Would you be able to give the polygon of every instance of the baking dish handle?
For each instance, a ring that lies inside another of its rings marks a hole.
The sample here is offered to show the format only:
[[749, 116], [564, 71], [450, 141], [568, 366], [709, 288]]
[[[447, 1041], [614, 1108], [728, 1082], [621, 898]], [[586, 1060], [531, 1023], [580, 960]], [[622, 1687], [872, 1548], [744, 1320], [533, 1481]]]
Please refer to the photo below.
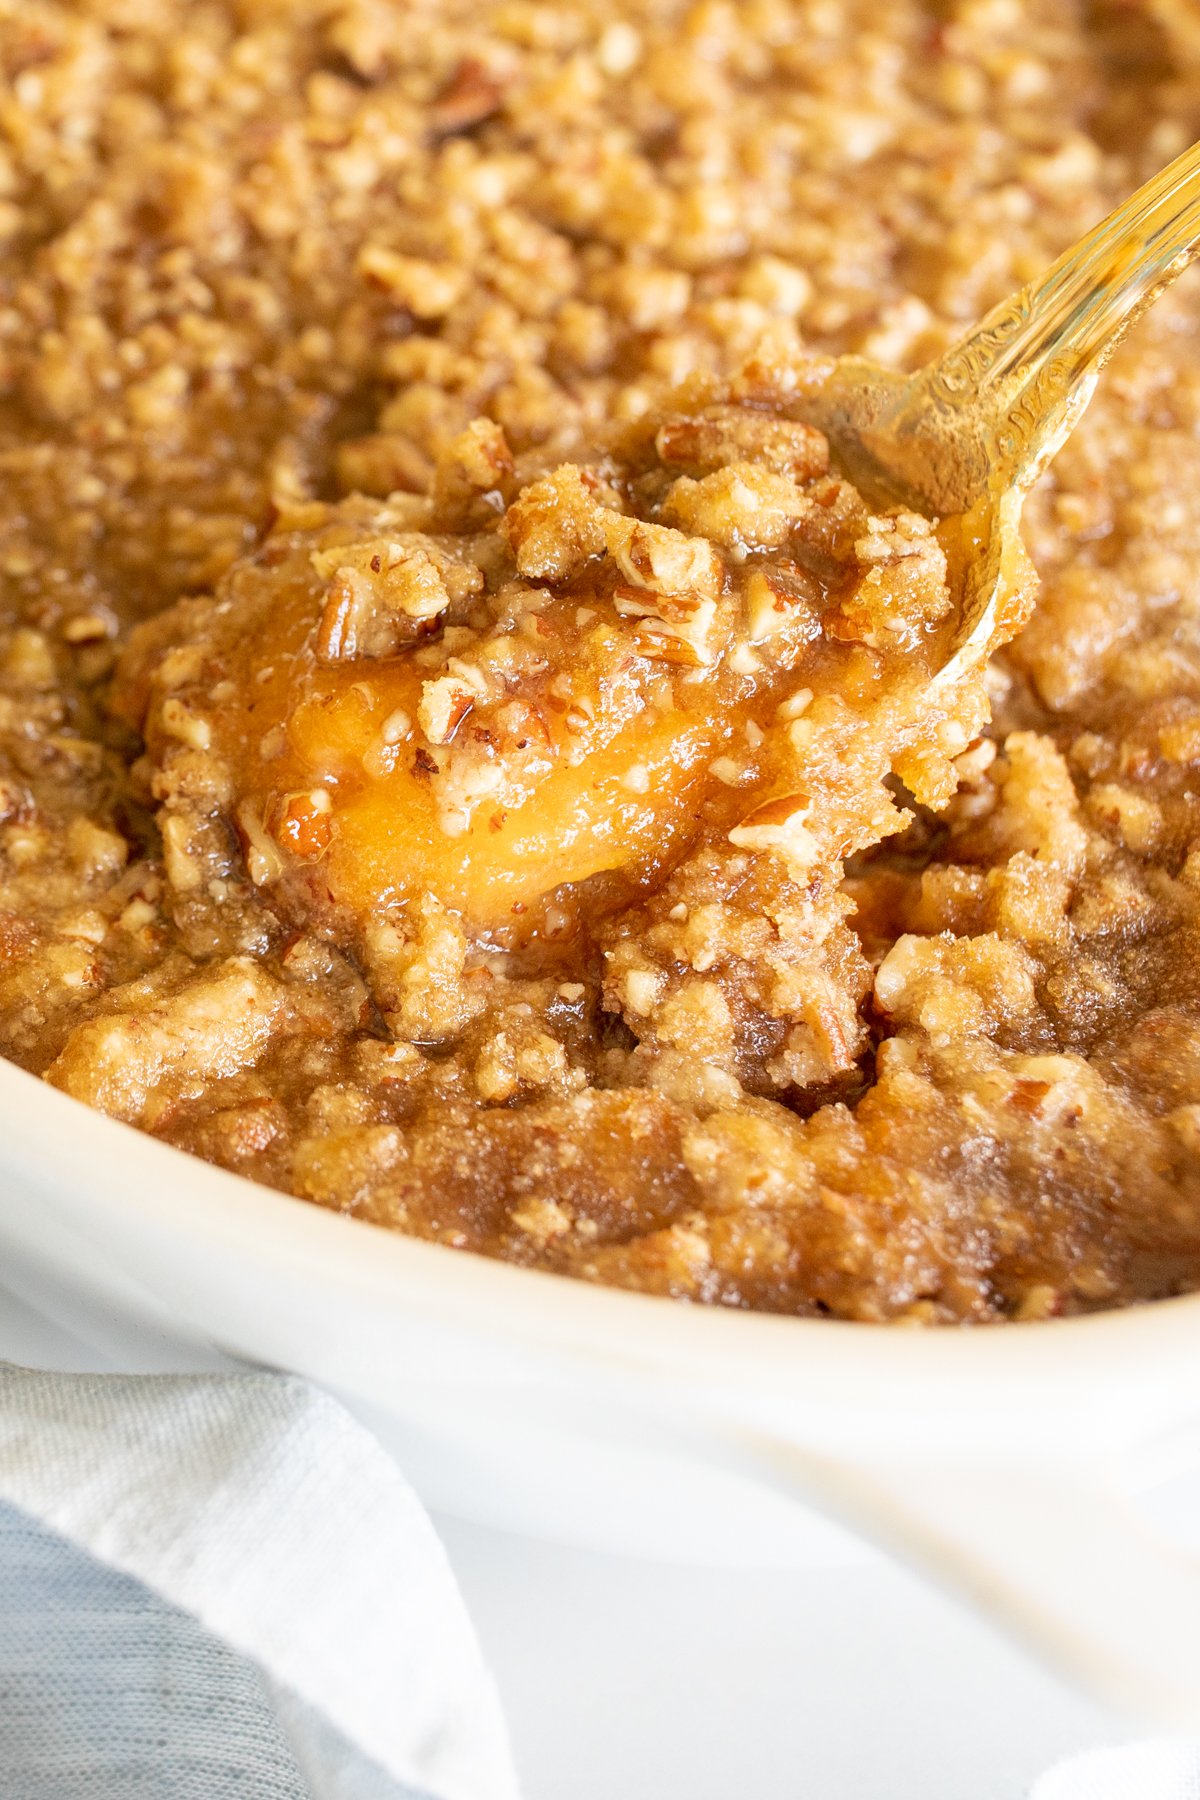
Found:
[[773, 1431], [750, 1435], [739, 1428], [737, 1460], [746, 1472], [862, 1531], [980, 1609], [1098, 1697], [1131, 1714], [1170, 1730], [1200, 1731], [1200, 1559], [1155, 1530], [1133, 1507], [1100, 1461], [1055, 1463], [1014, 1471], [1011, 1465], [973, 1459], [958, 1465], [863, 1460], [840, 1452], [831, 1458], [790, 1442]]

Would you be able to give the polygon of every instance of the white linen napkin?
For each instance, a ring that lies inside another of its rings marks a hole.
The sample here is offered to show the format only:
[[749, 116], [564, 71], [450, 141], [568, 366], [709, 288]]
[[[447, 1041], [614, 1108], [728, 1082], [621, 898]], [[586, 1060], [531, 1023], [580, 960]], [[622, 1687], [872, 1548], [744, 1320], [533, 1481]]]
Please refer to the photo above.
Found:
[[518, 1791], [499, 1702], [443, 1549], [420, 1504], [380, 1445], [333, 1400], [299, 1380], [271, 1375], [179, 1377], [63, 1376], [0, 1365], [0, 1787], [6, 1800], [437, 1800], [515, 1800]]
[[1200, 1745], [1166, 1740], [1150, 1740], [1108, 1748], [1094, 1749], [1064, 1758], [1047, 1771], [1031, 1788], [1028, 1800], [1200, 1800]]
[[[183, 1377], [50, 1374], [0, 1364], [0, 1793], [4, 1800], [517, 1800], [518, 1791], [499, 1702], [443, 1549], [423, 1509], [386, 1453], [335, 1401], [296, 1378], [262, 1374]], [[1200, 1800], [1200, 1745], [1154, 1740], [1069, 1755], [1034, 1782], [1027, 1800]]]

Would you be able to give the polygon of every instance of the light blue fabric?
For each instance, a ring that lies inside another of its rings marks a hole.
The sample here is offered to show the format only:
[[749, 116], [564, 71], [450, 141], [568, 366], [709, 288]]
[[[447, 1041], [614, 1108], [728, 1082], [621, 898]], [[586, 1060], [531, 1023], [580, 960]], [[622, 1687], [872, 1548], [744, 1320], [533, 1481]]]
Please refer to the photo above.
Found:
[[4, 1800], [311, 1800], [255, 1667], [215, 1639], [189, 1616], [153, 1596], [135, 1580], [106, 1568], [11, 1507], [0, 1506], [0, 1793]]
[[519, 1800], [502, 1713], [445, 1552], [419, 1501], [379, 1444], [330, 1397], [300, 1380], [262, 1373], [188, 1377], [68, 1376], [0, 1366], [0, 1800], [419, 1800]]

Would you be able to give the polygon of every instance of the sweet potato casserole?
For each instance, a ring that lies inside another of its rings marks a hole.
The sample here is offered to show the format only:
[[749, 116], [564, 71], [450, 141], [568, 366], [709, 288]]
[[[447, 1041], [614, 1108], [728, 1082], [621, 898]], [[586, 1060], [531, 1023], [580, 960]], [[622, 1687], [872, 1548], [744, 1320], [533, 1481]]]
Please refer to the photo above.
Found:
[[1182, 281], [1118, 356], [1082, 426], [1030, 498], [988, 666], [950, 689], [934, 683], [970, 544], [961, 525], [872, 504], [839, 472], [803, 404], [843, 351], [910, 368], [930, 358], [1200, 132], [1200, 24], [1178, 0], [305, 0], [0, 0], [0, 1049], [70, 1094], [175, 1145], [315, 1203], [446, 1244], [607, 1283], [725, 1305], [913, 1323], [1047, 1317], [1200, 1288], [1200, 284]]

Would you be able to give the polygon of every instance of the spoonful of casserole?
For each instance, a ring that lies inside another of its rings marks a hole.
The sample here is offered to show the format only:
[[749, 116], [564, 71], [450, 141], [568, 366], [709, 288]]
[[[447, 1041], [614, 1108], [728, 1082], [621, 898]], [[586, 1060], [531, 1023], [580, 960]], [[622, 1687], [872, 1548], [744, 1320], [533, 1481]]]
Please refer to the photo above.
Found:
[[955, 763], [986, 723], [985, 664], [1029, 616], [1036, 584], [1017, 531], [1023, 497], [1081, 414], [1100, 368], [1127, 328], [1200, 247], [1200, 146], [1166, 170], [937, 363], [907, 378], [850, 358], [835, 362], [764, 349], [728, 381], [697, 375], [640, 418], [610, 427], [592, 444], [514, 454], [499, 425], [483, 417], [443, 446], [429, 493], [289, 504], [257, 553], [234, 568], [213, 597], [185, 601], [135, 634], [116, 679], [116, 706], [145, 737], [168, 877], [181, 918], [240, 888], [289, 928], [315, 930], [354, 955], [385, 1021], [397, 1035], [429, 1035], [406, 1020], [405, 985], [438, 978], [438, 919], [452, 919], [472, 952], [452, 973], [465, 990], [496, 955], [539, 959], [576, 974], [619, 956], [606, 922], [701, 862], [718, 885], [750, 884], [761, 858], [779, 864], [796, 900], [833, 889], [844, 858], [904, 827], [897, 787], [935, 809], [955, 791]]

